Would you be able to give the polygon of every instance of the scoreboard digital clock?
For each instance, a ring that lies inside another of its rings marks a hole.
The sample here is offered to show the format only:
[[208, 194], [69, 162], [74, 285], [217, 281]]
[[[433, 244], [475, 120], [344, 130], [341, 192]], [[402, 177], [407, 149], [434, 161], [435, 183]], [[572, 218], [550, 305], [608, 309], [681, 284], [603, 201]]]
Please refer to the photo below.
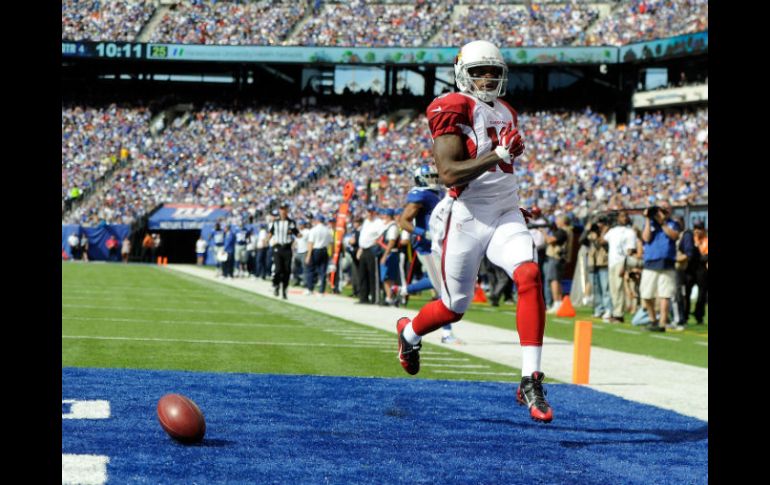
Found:
[[72, 42], [62, 41], [62, 57], [90, 57], [112, 59], [145, 59], [145, 44], [125, 42]]

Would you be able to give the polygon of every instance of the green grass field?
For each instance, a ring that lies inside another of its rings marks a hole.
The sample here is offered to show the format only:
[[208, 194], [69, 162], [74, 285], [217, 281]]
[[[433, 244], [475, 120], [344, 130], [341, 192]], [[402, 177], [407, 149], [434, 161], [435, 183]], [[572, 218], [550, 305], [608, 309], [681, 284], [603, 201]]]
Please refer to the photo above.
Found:
[[[401, 377], [406, 376], [397, 361], [395, 336], [390, 333], [212, 282], [143, 265], [62, 263], [62, 366], [82, 367], [198, 370], [205, 371], [323, 375]], [[628, 324], [612, 325], [590, 317], [590, 308], [578, 308], [578, 318], [594, 321], [593, 345], [707, 368], [708, 352], [707, 324], [676, 333], [654, 334]], [[511, 381], [518, 380], [520, 370], [458, 352], [447, 346], [425, 344], [423, 348], [423, 366], [417, 378]], [[497, 308], [475, 302], [465, 315], [468, 320], [502, 328], [515, 329], [515, 306], [506, 303]], [[574, 319], [549, 317], [545, 336], [572, 341]], [[417, 309], [427, 301], [427, 297], [415, 296], [410, 299], [408, 308]], [[462, 337], [462, 323], [456, 326], [456, 333]]]
[[[142, 265], [62, 263], [62, 366], [82, 367], [198, 370], [205, 371], [355, 376], [406, 377], [396, 358], [396, 340], [393, 334], [211, 282]], [[457, 352], [445, 346], [425, 344], [421, 353], [425, 358], [418, 378], [519, 381], [519, 371], [503, 365]]]
[[[587, 307], [576, 307], [576, 318], [559, 318], [548, 314], [545, 332], [547, 337], [571, 341], [574, 339], [574, 320], [588, 320], [593, 323], [592, 342], [593, 346], [668, 360], [701, 367], [708, 367], [708, 314], [703, 325], [695, 325], [693, 317], [687, 329], [681, 332], [651, 333], [642, 326], [634, 326], [629, 323], [619, 324], [610, 324], [592, 316], [592, 309]], [[515, 305], [505, 304], [495, 308], [485, 303], [473, 303], [465, 314], [464, 319], [493, 326], [512, 330], [516, 328], [515, 319]], [[416, 295], [410, 297], [407, 308], [418, 309], [428, 301], [428, 296]], [[461, 322], [456, 333], [462, 336]], [[631, 315], [626, 315], [625, 322], [631, 322]]]

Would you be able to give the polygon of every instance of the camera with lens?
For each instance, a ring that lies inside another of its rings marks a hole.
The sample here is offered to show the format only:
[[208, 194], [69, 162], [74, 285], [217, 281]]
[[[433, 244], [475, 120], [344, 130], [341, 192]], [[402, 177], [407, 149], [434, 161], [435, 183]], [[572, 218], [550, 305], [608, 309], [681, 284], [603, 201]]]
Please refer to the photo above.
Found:
[[650, 219], [654, 219], [661, 210], [661, 208], [657, 206], [652, 206], [647, 208], [644, 212], [644, 216]]

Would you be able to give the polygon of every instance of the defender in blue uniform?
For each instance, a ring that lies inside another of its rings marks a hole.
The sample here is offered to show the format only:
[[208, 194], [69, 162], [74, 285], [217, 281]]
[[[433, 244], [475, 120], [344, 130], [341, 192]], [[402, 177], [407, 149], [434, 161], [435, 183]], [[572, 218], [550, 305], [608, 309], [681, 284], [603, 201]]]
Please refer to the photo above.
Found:
[[[394, 292], [404, 296], [432, 288], [440, 295], [442, 280], [439, 265], [432, 254], [429, 227], [430, 216], [434, 208], [444, 196], [442, 189], [438, 182], [438, 174], [434, 166], [425, 164], [418, 168], [414, 174], [416, 186], [407, 194], [407, 203], [398, 219], [399, 226], [404, 230], [412, 234], [412, 244], [423, 268], [424, 275], [422, 279], [405, 287], [394, 286]], [[443, 332], [442, 343], [462, 343], [453, 335], [451, 323], [442, 327]]]

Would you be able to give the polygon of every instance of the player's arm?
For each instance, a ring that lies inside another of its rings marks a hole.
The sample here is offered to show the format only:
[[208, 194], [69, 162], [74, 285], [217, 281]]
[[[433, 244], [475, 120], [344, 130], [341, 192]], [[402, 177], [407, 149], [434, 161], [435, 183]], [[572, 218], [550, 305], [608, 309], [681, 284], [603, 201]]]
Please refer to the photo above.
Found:
[[652, 237], [651, 234], [651, 226], [650, 219], [649, 217], [645, 217], [645, 222], [644, 227], [642, 233], [642, 239], [645, 243], [649, 243], [650, 242]]
[[386, 249], [385, 247], [384, 253], [381, 257], [380, 262], [380, 264], [385, 264], [389, 255], [395, 247], [397, 242], [399, 238], [395, 237], [387, 242]]
[[423, 205], [411, 202], [406, 204], [402, 213], [397, 221], [400, 228], [410, 233], [414, 233], [415, 227], [412, 223], [412, 221], [417, 215], [422, 207]]
[[440, 181], [447, 186], [461, 185], [470, 182], [499, 163], [502, 159], [494, 150], [476, 159], [466, 159], [464, 145], [460, 136], [453, 134], [446, 134], [438, 137], [434, 140], [433, 153], [436, 163]]

